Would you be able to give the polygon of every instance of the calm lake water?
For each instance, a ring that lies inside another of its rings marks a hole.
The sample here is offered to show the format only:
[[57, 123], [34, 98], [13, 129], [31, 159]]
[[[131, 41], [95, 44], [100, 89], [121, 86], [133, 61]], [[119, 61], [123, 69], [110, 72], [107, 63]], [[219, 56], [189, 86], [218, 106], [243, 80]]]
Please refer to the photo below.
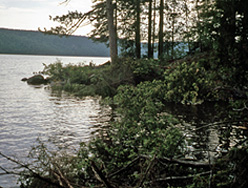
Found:
[[[79, 147], [79, 143], [83, 141], [87, 141], [92, 137], [92, 133], [97, 130], [100, 126], [109, 121], [111, 109], [99, 105], [99, 98], [94, 98], [88, 97], [84, 99], [78, 99], [74, 97], [58, 96], [52, 94], [45, 86], [39, 87], [30, 86], [20, 80], [23, 78], [32, 76], [33, 72], [38, 72], [43, 70], [43, 63], [48, 64], [54, 63], [57, 59], [61, 60], [64, 64], [72, 63], [76, 64], [84, 62], [86, 64], [92, 62], [96, 64], [100, 64], [109, 60], [109, 58], [81, 57], [32, 56], [20, 55], [0, 55], [0, 78], [1, 82], [0, 93], [0, 151], [6, 155], [11, 156], [24, 161], [32, 146], [37, 145], [37, 137], [51, 148], [67, 149], [72, 152]], [[247, 139], [248, 130], [243, 128], [245, 122], [247, 122], [248, 112], [247, 110], [240, 111], [231, 107], [226, 103], [219, 103], [209, 102], [202, 105], [190, 106], [178, 104], [166, 104], [165, 112], [173, 115], [180, 119], [181, 123], [177, 125], [182, 131], [184, 135], [188, 140], [186, 157], [195, 160], [203, 160], [214, 159], [222, 154], [226, 152], [240, 141]], [[1, 175], [4, 172], [0, 170], [0, 185], [5, 188], [16, 187], [17, 177], [10, 175]], [[0, 156], [0, 166], [7, 168], [14, 167], [11, 163]]]
[[[107, 113], [109, 109], [105, 109], [99, 105], [99, 99], [87, 97], [84, 100], [71, 97], [62, 97], [54, 96], [45, 86], [39, 87], [30, 86], [20, 80], [23, 78], [32, 76], [34, 72], [38, 72], [43, 70], [43, 63], [50, 64], [60, 60], [65, 64], [71, 63], [75, 64], [82, 63], [88, 64], [92, 62], [96, 64], [101, 64], [107, 62], [110, 58], [86, 57], [73, 57], [51, 56], [12, 55], [0, 55], [0, 79], [1, 83], [0, 92], [0, 150], [3, 154], [24, 160], [31, 148], [36, 143], [37, 137], [52, 147], [55, 146], [60, 148], [77, 149], [81, 141], [86, 141], [93, 135], [91, 134], [105, 117], [104, 116], [108, 117]], [[5, 188], [18, 186], [16, 184], [17, 178], [11, 175], [1, 175], [2, 171], [0, 169], [0, 186]], [[11, 168], [13, 164], [0, 156], [0, 166], [7, 168]]]

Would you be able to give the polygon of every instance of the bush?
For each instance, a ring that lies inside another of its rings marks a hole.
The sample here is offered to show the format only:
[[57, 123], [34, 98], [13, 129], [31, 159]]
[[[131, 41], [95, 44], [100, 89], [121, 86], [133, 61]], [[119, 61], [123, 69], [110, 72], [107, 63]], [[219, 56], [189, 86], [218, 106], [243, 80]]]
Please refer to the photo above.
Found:
[[124, 83], [133, 83], [133, 76], [132, 72], [127, 64], [121, 62], [117, 64], [111, 64], [107, 63], [103, 65], [97, 66], [92, 65], [88, 66], [84, 66], [83, 64], [78, 65], [74, 65], [70, 64], [65, 66], [59, 61], [49, 65], [45, 65], [43, 72], [50, 77], [52, 88], [54, 90], [60, 89], [80, 97], [91, 95], [91, 96], [95, 95], [99, 95], [105, 97], [114, 95], [118, 86]]
[[191, 62], [193, 63], [187, 64], [186, 62], [179, 64], [178, 64], [173, 67], [174, 68], [168, 69], [164, 72], [165, 82], [167, 92], [166, 92], [164, 97], [166, 101], [180, 102], [184, 104], [193, 104], [202, 103], [204, 100], [209, 99], [212, 94], [211, 91], [212, 85], [212, 81], [209, 77], [208, 73], [204, 67], [199, 63]]
[[158, 80], [162, 79], [164, 70], [163, 71], [163, 66], [161, 61], [152, 59], [142, 59], [134, 60], [126, 59], [126, 62], [131, 65], [130, 66], [132, 70], [137, 84], [144, 81], [149, 81]]

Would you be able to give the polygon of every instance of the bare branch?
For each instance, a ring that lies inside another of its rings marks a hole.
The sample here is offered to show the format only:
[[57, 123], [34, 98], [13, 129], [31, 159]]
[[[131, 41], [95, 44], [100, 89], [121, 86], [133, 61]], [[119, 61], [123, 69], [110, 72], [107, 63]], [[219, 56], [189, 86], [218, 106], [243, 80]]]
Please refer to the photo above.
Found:
[[68, 179], [65, 178], [60, 169], [58, 166], [58, 165], [55, 164], [56, 168], [58, 171], [58, 173], [61, 179], [63, 179], [66, 184], [68, 187], [69, 188], [73, 188], [73, 187], [68, 180]]
[[0, 165], [0, 169], [4, 171], [4, 173], [0, 173], [0, 175], [4, 175], [11, 174], [16, 175], [20, 175], [20, 174], [14, 171], [10, 171], [6, 169], [1, 166]]
[[24, 164], [14, 159], [7, 156], [1, 152], [0, 151], [0, 156], [1, 156], [7, 159], [7, 160], [12, 162], [16, 164], [21, 166], [21, 168], [24, 168], [32, 172], [32, 169], [28, 167], [31, 165], [25, 164]]
[[248, 108], [244, 102], [244, 107], [240, 109], [237, 109], [233, 108], [234, 111], [241, 111], [248, 110]]
[[108, 178], [110, 178], [126, 170], [127, 169], [128, 169], [132, 166], [138, 161], [139, 161], [140, 157], [139, 155], [138, 157], [137, 157], [124, 167], [115, 172], [108, 175]]
[[168, 181], [179, 180], [183, 180], [192, 179], [197, 176], [201, 176], [210, 175], [211, 173], [211, 171], [206, 171], [208, 172], [204, 172], [192, 175], [186, 176], [172, 176], [170, 177], [160, 178], [153, 181], [158, 182], [164, 181], [166, 182]]
[[[163, 161], [165, 161], [169, 163], [175, 163], [179, 164], [183, 166], [194, 167], [209, 169], [209, 168], [214, 165], [212, 164], [200, 162], [197, 162], [185, 160], [180, 159], [166, 158], [168, 157], [157, 158], [156, 156], [156, 159]], [[151, 159], [151, 156], [145, 155], [141, 155], [141, 157], [149, 159]]]
[[146, 178], [148, 173], [153, 166], [154, 164], [155, 158], [156, 160], [156, 155], [155, 155], [150, 162], [146, 170], [144, 175], [143, 176], [143, 177], [140, 182], [138, 187], [142, 187], [143, 184]]
[[71, 0], [65, 0], [62, 2], [58, 4], [60, 5], [64, 4], [68, 5]]
[[[31, 166], [27, 164], [23, 164], [23, 163], [12, 158], [7, 156], [1, 152], [0, 151], [0, 156], [1, 156], [14, 163], [18, 165], [22, 168], [27, 170], [31, 173], [30, 176], [34, 177], [49, 184], [59, 188], [65, 188], [65, 187], [58, 184], [59, 183], [54, 182], [49, 178], [41, 176], [40, 174], [36, 172], [31, 168], [28, 166]], [[4, 169], [4, 171], [8, 173], [9, 174], [21, 175], [20, 173], [8, 171], [7, 170], [3, 168], [1, 167], [2, 171]]]
[[109, 182], [102, 172], [101, 171], [92, 160], [91, 162], [92, 170], [94, 171], [97, 179], [104, 183], [104, 185], [108, 188], [113, 188], [113, 187]]

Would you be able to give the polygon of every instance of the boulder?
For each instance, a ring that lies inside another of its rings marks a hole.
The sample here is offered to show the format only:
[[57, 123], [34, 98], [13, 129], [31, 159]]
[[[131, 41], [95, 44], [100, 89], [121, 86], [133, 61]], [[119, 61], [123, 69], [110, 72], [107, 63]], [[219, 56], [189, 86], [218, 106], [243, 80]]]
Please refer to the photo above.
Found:
[[28, 79], [29, 78], [24, 78], [20, 81], [27, 81]]
[[42, 75], [35, 75], [31, 77], [26, 80], [28, 84], [32, 85], [36, 85], [47, 84], [48, 83], [48, 79], [47, 81]]

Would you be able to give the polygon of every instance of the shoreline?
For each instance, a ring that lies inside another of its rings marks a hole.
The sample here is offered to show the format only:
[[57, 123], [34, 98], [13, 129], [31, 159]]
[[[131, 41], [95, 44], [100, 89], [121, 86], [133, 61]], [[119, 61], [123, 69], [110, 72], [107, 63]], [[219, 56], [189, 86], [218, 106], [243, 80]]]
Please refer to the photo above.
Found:
[[31, 54], [15, 53], [1, 53], [0, 51], [0, 55], [16, 55], [31, 56], [55, 56], [70, 57], [87, 57], [102, 58], [110, 58], [110, 56], [96, 56], [84, 55], [86, 56], [80, 55], [67, 55], [55, 54], [49, 55], [51, 54]]

